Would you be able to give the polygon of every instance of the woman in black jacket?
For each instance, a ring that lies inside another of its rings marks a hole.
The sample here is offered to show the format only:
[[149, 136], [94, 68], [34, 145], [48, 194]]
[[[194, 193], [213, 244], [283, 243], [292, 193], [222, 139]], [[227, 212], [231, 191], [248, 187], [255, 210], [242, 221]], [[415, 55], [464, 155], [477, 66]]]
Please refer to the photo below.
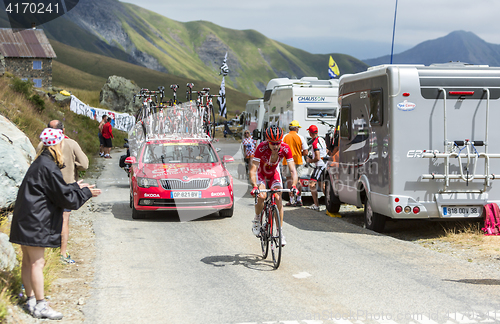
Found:
[[64, 208], [75, 210], [82, 206], [87, 200], [100, 194], [100, 190], [79, 181], [71, 184], [66, 184], [60, 170], [64, 166], [61, 148], [61, 142], [64, 137], [62, 130], [47, 128], [39, 135], [44, 145], [38, 153], [37, 157], [28, 170], [19, 189], [15, 205], [11, 227], [10, 242], [20, 244], [23, 254], [21, 274], [26, 294], [28, 311], [36, 318], [62, 319], [62, 314], [51, 309], [44, 298], [44, 287], [43, 268], [45, 263], [43, 250], [47, 247], [52, 248], [59, 247], [61, 243], [62, 216]]

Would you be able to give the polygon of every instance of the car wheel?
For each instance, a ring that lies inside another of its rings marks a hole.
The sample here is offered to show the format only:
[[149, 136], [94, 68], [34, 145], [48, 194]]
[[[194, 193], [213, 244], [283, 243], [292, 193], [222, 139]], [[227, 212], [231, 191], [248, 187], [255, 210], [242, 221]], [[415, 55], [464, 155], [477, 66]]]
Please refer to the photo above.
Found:
[[224, 209], [219, 211], [219, 215], [222, 217], [232, 217], [233, 215], [234, 209], [234, 205], [229, 209]]
[[380, 233], [384, 230], [386, 220], [386, 216], [374, 212], [372, 208], [370, 200], [367, 198], [365, 202], [364, 211], [364, 216], [365, 224], [366, 228]]
[[130, 199], [129, 206], [131, 208], [133, 208], [133, 202], [134, 204], [133, 199], [132, 193], [131, 195], [130, 193], [130, 197], [129, 201]]
[[328, 211], [328, 212], [333, 213], [338, 213], [340, 209], [341, 203], [339, 199], [335, 194], [330, 180], [328, 176], [326, 177], [325, 178], [325, 204]]
[[145, 217], [145, 213], [137, 210], [136, 209], [134, 205], [132, 205], [132, 218], [135, 219], [144, 219]]

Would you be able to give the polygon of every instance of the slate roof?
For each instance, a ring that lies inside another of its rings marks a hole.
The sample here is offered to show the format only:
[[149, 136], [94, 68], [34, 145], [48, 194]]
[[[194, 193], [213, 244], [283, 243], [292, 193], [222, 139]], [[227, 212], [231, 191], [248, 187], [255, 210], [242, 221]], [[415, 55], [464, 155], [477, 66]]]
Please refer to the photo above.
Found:
[[56, 55], [43, 30], [39, 29], [28, 29], [16, 32], [9, 28], [0, 28], [0, 53], [7, 57], [32, 58], [56, 58]]

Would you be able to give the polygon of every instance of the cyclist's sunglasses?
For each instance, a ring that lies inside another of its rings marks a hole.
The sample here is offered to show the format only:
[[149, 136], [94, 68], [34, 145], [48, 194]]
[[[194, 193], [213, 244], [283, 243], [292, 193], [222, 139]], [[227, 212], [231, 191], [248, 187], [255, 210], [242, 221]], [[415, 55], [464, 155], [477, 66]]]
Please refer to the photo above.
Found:
[[269, 142], [270, 145], [277, 146], [281, 144], [281, 142]]

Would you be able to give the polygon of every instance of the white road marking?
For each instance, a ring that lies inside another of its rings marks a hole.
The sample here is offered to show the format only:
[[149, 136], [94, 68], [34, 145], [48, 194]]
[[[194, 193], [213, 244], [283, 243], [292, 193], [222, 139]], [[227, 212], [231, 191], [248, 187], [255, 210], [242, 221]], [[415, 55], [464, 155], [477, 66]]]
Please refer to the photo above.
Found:
[[295, 274], [292, 276], [298, 279], [302, 279], [312, 276], [312, 275], [306, 272], [301, 272], [297, 274]]

